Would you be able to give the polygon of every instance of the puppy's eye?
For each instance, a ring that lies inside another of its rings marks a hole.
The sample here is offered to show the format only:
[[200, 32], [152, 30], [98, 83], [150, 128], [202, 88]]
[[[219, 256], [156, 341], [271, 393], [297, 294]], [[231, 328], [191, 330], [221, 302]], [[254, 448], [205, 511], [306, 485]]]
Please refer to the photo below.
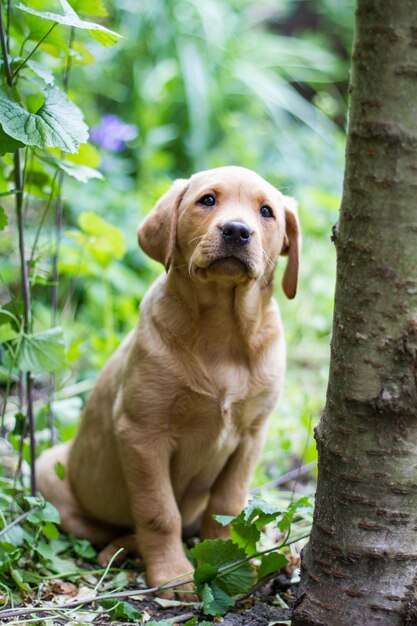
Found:
[[270, 218], [273, 217], [273, 213], [270, 207], [266, 205], [263, 205], [260, 209], [260, 213], [262, 217], [266, 218]]
[[213, 207], [216, 202], [216, 197], [212, 194], [207, 194], [203, 196], [198, 200], [198, 204], [209, 207]]

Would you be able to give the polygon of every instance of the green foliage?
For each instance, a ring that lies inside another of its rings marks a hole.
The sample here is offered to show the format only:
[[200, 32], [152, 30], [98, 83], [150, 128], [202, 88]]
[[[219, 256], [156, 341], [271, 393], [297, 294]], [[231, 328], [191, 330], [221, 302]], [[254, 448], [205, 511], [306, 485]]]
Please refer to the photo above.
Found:
[[[48, 21], [70, 27], [85, 30], [100, 43], [105, 46], [110, 46], [115, 44], [118, 40], [120, 35], [108, 29], [100, 24], [86, 21], [79, 18], [79, 17], [67, 0], [59, 0], [64, 14], [53, 13], [48, 11], [37, 11], [22, 4], [16, 6], [20, 10]], [[103, 6], [98, 4], [96, 6], [90, 3], [89, 8], [97, 16], [97, 8], [99, 11], [98, 15], [103, 14]]]
[[62, 329], [57, 327], [33, 334], [23, 334], [19, 350], [17, 361], [17, 366], [23, 372], [30, 371], [34, 373], [51, 372], [58, 370], [63, 366], [65, 348]]
[[[259, 582], [273, 573], [278, 571], [288, 563], [285, 555], [276, 551], [278, 546], [265, 550], [258, 550], [258, 543], [261, 538], [261, 531], [266, 525], [274, 523], [278, 529], [286, 531], [286, 539], [282, 542], [281, 549], [285, 547], [291, 530], [291, 524], [304, 508], [312, 506], [309, 500], [304, 497], [295, 502], [291, 502], [285, 510], [260, 499], [253, 499], [241, 513], [235, 517], [221, 515], [215, 516], [216, 520], [223, 525], [231, 526], [232, 540], [206, 540], [192, 548], [191, 554], [196, 564], [194, 575], [194, 582], [203, 602], [203, 610], [206, 615], [222, 615], [234, 605], [234, 596], [248, 592], [252, 587], [255, 581]], [[255, 557], [261, 557], [257, 577], [250, 561]]]
[[110, 599], [100, 601], [100, 605], [107, 611], [110, 616], [111, 621], [125, 621], [129, 622], [141, 619], [142, 616], [132, 605], [125, 601], [121, 601]]
[[11, 137], [27, 146], [35, 146], [42, 149], [47, 148], [59, 148], [66, 152], [76, 153], [80, 143], [85, 143], [88, 138], [88, 130], [79, 108], [69, 101], [64, 93], [56, 87], [48, 86], [43, 93], [44, 101], [36, 113], [31, 113], [20, 105], [17, 91], [3, 86], [0, 91], [0, 122], [4, 131]]

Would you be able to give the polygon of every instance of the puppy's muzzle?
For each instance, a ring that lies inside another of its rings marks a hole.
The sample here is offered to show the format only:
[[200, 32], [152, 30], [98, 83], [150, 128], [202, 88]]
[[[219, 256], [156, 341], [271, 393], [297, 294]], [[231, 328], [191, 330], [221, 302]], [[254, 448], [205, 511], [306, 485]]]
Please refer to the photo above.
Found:
[[234, 222], [228, 222], [221, 226], [221, 236], [225, 244], [232, 249], [232, 248], [239, 247], [243, 246], [249, 243], [252, 237], [252, 232], [247, 225], [242, 222], [232, 221]]

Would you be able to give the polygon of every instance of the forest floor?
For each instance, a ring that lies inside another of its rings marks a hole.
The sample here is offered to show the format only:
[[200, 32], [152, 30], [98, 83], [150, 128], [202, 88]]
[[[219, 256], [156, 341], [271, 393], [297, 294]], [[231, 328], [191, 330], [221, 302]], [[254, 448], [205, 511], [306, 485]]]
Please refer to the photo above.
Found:
[[33, 624], [45, 626], [83, 626], [89, 624], [96, 626], [118, 625], [131, 623], [164, 626], [198, 626], [199, 624], [220, 623], [224, 626], [283, 626], [290, 623], [292, 607], [296, 598], [297, 582], [292, 582], [293, 576], [289, 567], [276, 575], [249, 596], [236, 601], [235, 607], [222, 617], [208, 617], [203, 614], [200, 603], [185, 603], [167, 600], [150, 595], [137, 595], [137, 591], [133, 589], [134, 596], [127, 598], [130, 606], [139, 614], [127, 620], [127, 614], [116, 619], [104, 608], [94, 603], [74, 609], [62, 609], [63, 604], [77, 598], [81, 598], [87, 588], [57, 579], [52, 580], [36, 598], [27, 597], [26, 602], [17, 608], [42, 606], [46, 609], [41, 612], [29, 613], [0, 620], [0, 624], [8, 625], [17, 624]]

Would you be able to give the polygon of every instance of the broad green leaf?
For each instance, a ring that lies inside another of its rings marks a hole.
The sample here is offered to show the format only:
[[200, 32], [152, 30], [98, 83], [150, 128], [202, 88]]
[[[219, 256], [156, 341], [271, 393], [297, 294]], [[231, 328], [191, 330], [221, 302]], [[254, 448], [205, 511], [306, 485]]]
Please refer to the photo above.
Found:
[[240, 523], [238, 522], [233, 524], [230, 533], [232, 539], [239, 547], [243, 548], [248, 556], [253, 554], [256, 550], [256, 545], [260, 538], [261, 533], [254, 524], [248, 523]]
[[11, 564], [19, 559], [22, 551], [14, 545], [4, 540], [3, 536], [0, 541], [0, 571], [8, 571]]
[[46, 88], [44, 104], [37, 113], [30, 113], [18, 103], [15, 91], [3, 85], [0, 89], [0, 123], [7, 134], [26, 145], [35, 146], [40, 148], [51, 147], [59, 148], [66, 152], [76, 152], [80, 143], [85, 143], [88, 139], [88, 130], [80, 110], [75, 104], [69, 101], [64, 93], [56, 87], [52, 86]]
[[152, 620], [148, 622], [146, 622], [146, 626], [173, 626], [172, 623], [172, 622], [165, 620], [158, 621]]
[[84, 559], [89, 560], [95, 559], [97, 555], [96, 551], [89, 540], [85, 539], [76, 539], [73, 544], [74, 552], [80, 557]]
[[49, 522], [59, 524], [60, 520], [60, 516], [58, 511], [55, 506], [40, 497], [30, 496], [26, 496], [22, 499], [32, 508], [37, 506], [41, 506], [28, 516], [26, 519], [32, 523]]
[[[226, 541], [220, 540], [206, 540], [201, 543], [196, 545], [191, 551], [192, 555], [196, 560], [199, 566], [207, 564], [218, 567], [220, 569], [229, 565], [234, 565], [238, 562], [246, 558], [245, 552], [230, 540]], [[218, 586], [231, 595], [248, 591], [251, 587], [253, 583], [253, 572], [252, 567], [247, 560], [228, 573], [220, 571], [215, 581]]]
[[231, 525], [230, 535], [233, 541], [240, 547], [244, 549], [249, 556], [256, 551], [256, 544], [260, 537], [260, 530], [267, 524], [275, 520], [283, 514], [283, 510], [269, 503], [259, 499], [253, 499], [237, 517], [225, 516], [215, 516], [215, 519], [224, 526]]
[[18, 149], [24, 147], [23, 143], [6, 134], [1, 125], [0, 126], [0, 156], [3, 156], [8, 153], [14, 153]]
[[206, 615], [224, 615], [234, 604], [234, 600], [223, 590], [213, 583], [209, 584], [207, 582], [204, 586], [202, 593], [203, 606], [203, 610]]
[[42, 527], [42, 534], [48, 539], [57, 539], [59, 536], [59, 532], [56, 526], [56, 525], [51, 522], [46, 522]]
[[29, 585], [24, 581], [20, 573], [19, 569], [10, 568], [10, 574], [17, 586], [20, 590], [26, 592], [26, 593], [31, 591], [31, 589]]
[[111, 621], [132, 621], [141, 620], [142, 616], [132, 605], [125, 601], [119, 601], [116, 599], [107, 599], [99, 602], [100, 605], [109, 613]]
[[15, 424], [12, 433], [17, 436], [21, 436], [23, 435], [25, 431], [26, 417], [23, 413], [19, 412], [17, 412], [14, 417], [15, 417]]
[[38, 17], [44, 20], [51, 21], [62, 25], [85, 30], [100, 43], [105, 46], [110, 46], [116, 43], [121, 36], [114, 32], [99, 24], [87, 21], [81, 19], [66, 0], [59, 0], [64, 14], [53, 13], [48, 11], [40, 12], [21, 4], [16, 7], [25, 12]]
[[[68, 34], [66, 28], [60, 28], [56, 23], [52, 24], [53, 27], [51, 31], [51, 23], [28, 13], [21, 13], [21, 20], [29, 30], [28, 39], [35, 42], [35, 46], [43, 39], [40, 49], [53, 57], [62, 59], [62, 56], [70, 54], [71, 52], [68, 46]], [[44, 7], [37, 6], [32, 0], [31, 5], [35, 8], [40, 9]]]
[[98, 179], [103, 180], [103, 175], [97, 170], [87, 166], [83, 165], [77, 165], [68, 161], [57, 160], [55, 162], [58, 167], [68, 175], [76, 179], [80, 182], [85, 183], [94, 178]]
[[197, 567], [194, 572], [194, 581], [197, 587], [198, 587], [207, 582], [209, 582], [215, 579], [218, 573], [218, 567], [207, 563]]
[[72, 559], [66, 559], [60, 558], [52, 548], [51, 544], [47, 544], [39, 540], [37, 543], [32, 545], [32, 547], [45, 563], [48, 569], [57, 574], [63, 574], [73, 572], [77, 567], [75, 563]]
[[23, 338], [20, 349], [17, 362], [18, 367], [23, 371], [30, 371], [34, 373], [52, 372], [61, 369], [64, 363], [65, 348], [62, 328], [56, 327], [51, 329], [34, 334], [28, 335], [23, 335]]
[[258, 573], [258, 580], [261, 580], [270, 574], [277, 572], [281, 569], [287, 565], [288, 561], [284, 555], [276, 552], [271, 552], [273, 553], [263, 555]]
[[66, 471], [65, 466], [59, 461], [57, 461], [54, 466], [55, 472], [57, 476], [60, 480], [64, 480], [65, 479]]
[[15, 339], [20, 335], [13, 328], [10, 322], [6, 322], [6, 323], [0, 325], [0, 344], [13, 339]]
[[32, 60], [27, 60], [26, 64], [37, 76], [43, 80], [46, 84], [51, 85], [54, 83], [54, 76], [52, 72], [46, 67], [42, 64]]
[[16, 547], [21, 546], [24, 541], [25, 533], [20, 525], [16, 525], [9, 529], [5, 534], [1, 536], [1, 541], [8, 543]]
[[243, 519], [246, 521], [251, 521], [257, 516], [262, 517], [262, 519], [267, 520], [262, 523], [264, 524], [274, 520], [282, 513], [282, 509], [276, 506], [264, 501], [260, 499], [255, 498], [248, 503], [243, 512]]

